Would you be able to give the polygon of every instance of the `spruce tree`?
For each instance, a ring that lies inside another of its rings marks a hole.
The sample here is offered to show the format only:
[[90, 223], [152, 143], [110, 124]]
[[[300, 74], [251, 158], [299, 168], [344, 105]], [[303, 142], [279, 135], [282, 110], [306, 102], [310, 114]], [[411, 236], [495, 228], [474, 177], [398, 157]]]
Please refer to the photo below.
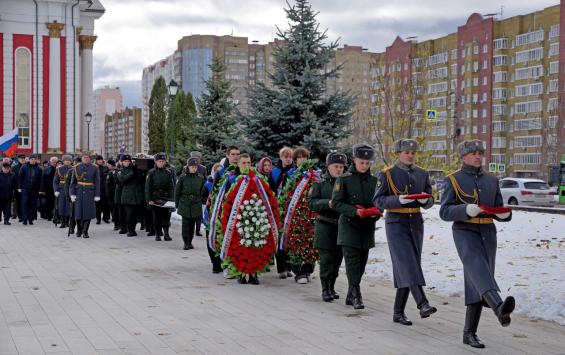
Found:
[[269, 74], [273, 89], [260, 82], [249, 90], [250, 105], [249, 113], [241, 117], [242, 136], [249, 140], [256, 153], [276, 156], [279, 149], [284, 146], [293, 146], [304, 145], [312, 150], [313, 158], [323, 159], [329, 150], [335, 148], [349, 133], [346, 128], [350, 118], [354, 99], [350, 93], [341, 92], [331, 95], [327, 94], [326, 85], [328, 79], [337, 78], [342, 67], [338, 66], [332, 70], [329, 65], [333, 54], [338, 46], [338, 42], [326, 43], [326, 31], [320, 33], [316, 15], [307, 0], [296, 0], [295, 4], [285, 10], [289, 23], [289, 29], [283, 31], [278, 28], [278, 35], [282, 41], [274, 50], [274, 71]]
[[167, 113], [167, 100], [168, 90], [164, 79], [161, 75], [155, 82], [152, 89], [150, 97], [148, 110], [149, 110], [148, 130], [149, 146], [149, 154], [153, 154], [165, 151], [165, 125]]
[[197, 144], [203, 155], [203, 160], [209, 164], [220, 161], [225, 155], [225, 151], [228, 146], [235, 143], [237, 139], [235, 125], [235, 105], [233, 102], [233, 90], [229, 82], [224, 75], [225, 68], [222, 57], [215, 57], [210, 66], [212, 73], [211, 78], [205, 82], [206, 88], [206, 92], [197, 100], [198, 112], [195, 133]]
[[[196, 109], [192, 94], [190, 92], [186, 92], [179, 90], [171, 106], [169, 114], [169, 120], [167, 121], [166, 148], [172, 164], [181, 166], [185, 165], [190, 151], [196, 148], [195, 133]], [[171, 142], [174, 137], [174, 156], [171, 156]]]

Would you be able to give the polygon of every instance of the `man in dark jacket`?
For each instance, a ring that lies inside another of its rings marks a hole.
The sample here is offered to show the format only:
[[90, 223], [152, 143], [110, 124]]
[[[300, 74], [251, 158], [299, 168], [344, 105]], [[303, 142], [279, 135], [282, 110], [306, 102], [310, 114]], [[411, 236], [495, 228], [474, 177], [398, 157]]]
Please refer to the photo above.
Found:
[[[19, 222], [23, 222], [22, 212], [22, 208], [21, 193], [16, 190], [16, 197], [14, 206], [12, 214], [12, 218], [18, 218]], [[21, 168], [26, 162], [26, 156], [20, 153], [17, 157], [17, 163], [13, 166], [12, 171], [16, 177], [16, 184], [18, 184], [18, 178]]]
[[[198, 165], [197, 169], [197, 173], [204, 178], [205, 182], [206, 181], [207, 175], [207, 171], [206, 167], [202, 164], [202, 153], [198, 151], [191, 151], [190, 154], [190, 158], [195, 158], [197, 161]], [[196, 225], [196, 236], [202, 236], [201, 232], [202, 216], [197, 218]], [[182, 172], [183, 169], [178, 169]], [[201, 206], [204, 208], [206, 206]], [[205, 201], [204, 200], [204, 205], [205, 205]]]
[[11, 205], [17, 192], [17, 184], [16, 175], [11, 171], [11, 167], [10, 163], [2, 163], [0, 175], [0, 220], [2, 220], [2, 215], [4, 216], [3, 220], [5, 225], [10, 225], [9, 220], [11, 216]]
[[178, 210], [178, 214], [182, 216], [182, 235], [184, 243], [184, 250], [194, 249], [192, 242], [195, 230], [195, 226], [197, 219], [202, 217], [202, 202], [206, 195], [204, 187], [205, 178], [198, 173], [198, 160], [195, 158], [190, 158], [187, 163], [188, 169], [180, 176], [176, 186], [174, 195], [175, 205]]
[[33, 224], [33, 221], [37, 219], [37, 206], [39, 193], [43, 194], [43, 183], [41, 167], [37, 163], [37, 158], [35, 155], [31, 155], [28, 163], [24, 164], [20, 170], [18, 178], [18, 192], [20, 192], [22, 197], [22, 217], [24, 225]]
[[106, 189], [106, 183], [107, 177], [109, 170], [105, 163], [103, 156], [97, 155], [95, 159], [95, 164], [98, 168], [100, 175], [100, 200], [96, 202], [96, 224], [101, 224], [101, 220], [103, 219], [105, 223], [109, 223], [109, 212], [107, 200]]
[[57, 168], [55, 172], [55, 176], [52, 183], [57, 205], [58, 217], [61, 222], [60, 228], [67, 228], [69, 225], [69, 218], [71, 214], [71, 206], [70, 199], [65, 194], [65, 186], [67, 174], [72, 168], [71, 164], [72, 162], [72, 157], [69, 155], [62, 155], [63, 165]]
[[112, 217], [112, 221], [114, 224], [114, 230], [119, 230], [119, 205], [115, 203], [116, 183], [117, 185], [116, 176], [116, 162], [112, 159], [107, 161], [108, 172], [105, 185], [106, 199], [107, 205]]
[[147, 174], [144, 191], [145, 193], [145, 199], [150, 206], [151, 204], [153, 225], [156, 233], [155, 241], [160, 241], [162, 236], [164, 236], [164, 240], [168, 241], [172, 240], [169, 235], [170, 219], [169, 209], [161, 206], [163, 202], [169, 201], [173, 201], [175, 184], [174, 181], [174, 173], [170, 168], [166, 167], [166, 153], [160, 153], [155, 155], [155, 167], [150, 170]]
[[47, 167], [43, 169], [42, 176], [42, 184], [44, 188], [44, 193], [41, 198], [41, 216], [43, 219], [52, 220], [55, 206], [55, 199], [53, 187], [53, 182], [55, 175], [57, 163], [59, 159], [56, 157], [51, 157], [48, 162]]
[[138, 184], [136, 171], [132, 163], [132, 159], [130, 155], [124, 154], [121, 158], [122, 169], [117, 172], [117, 180], [119, 185], [120, 203], [123, 207], [124, 215], [124, 225], [127, 230], [120, 230], [120, 234], [127, 234], [128, 237], [132, 237], [137, 236], [135, 229], [137, 223], [136, 214], [138, 203], [138, 197], [137, 186]]
[[327, 155], [326, 160], [327, 172], [323, 177], [321, 181], [313, 184], [312, 190], [308, 198], [308, 204], [310, 209], [318, 213], [314, 230], [315, 236], [315, 240], [314, 245], [318, 250], [320, 258], [319, 264], [320, 268], [320, 278], [322, 286], [322, 299], [326, 302], [330, 302], [339, 297], [334, 288], [336, 280], [338, 276], [343, 257], [343, 252], [341, 247], [337, 245], [338, 227], [338, 223], [339, 213], [330, 207], [329, 201], [331, 200], [335, 182], [337, 178], [343, 174], [344, 168], [347, 163], [347, 158], [345, 154], [332, 152]]
[[81, 163], [74, 167], [69, 190], [72, 202], [74, 203], [74, 216], [77, 226], [77, 237], [89, 238], [89, 228], [91, 220], [95, 218], [96, 207], [95, 203], [100, 200], [100, 179], [98, 167], [92, 164], [90, 160], [90, 155], [83, 153]]

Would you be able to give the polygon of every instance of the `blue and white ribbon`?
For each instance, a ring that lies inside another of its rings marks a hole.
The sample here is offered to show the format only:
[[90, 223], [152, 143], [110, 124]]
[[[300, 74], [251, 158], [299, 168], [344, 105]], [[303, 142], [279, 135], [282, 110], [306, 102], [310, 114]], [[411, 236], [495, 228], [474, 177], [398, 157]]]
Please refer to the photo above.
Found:
[[278, 240], [278, 228], [275, 217], [270, 204], [269, 197], [260, 180], [257, 176], [255, 176], [255, 180], [258, 186], [262, 200], [266, 209], [267, 214], [275, 240], [275, 245]]
[[213, 206], [212, 207], [212, 212], [209, 217], [209, 236], [208, 240], [210, 249], [215, 251], [216, 239], [216, 222], [218, 214], [220, 210], [225, 192], [227, 186], [228, 180], [226, 179], [220, 188]]
[[231, 242], [231, 238], [233, 234], [237, 220], [237, 215], [243, 199], [249, 185], [249, 176], [244, 176], [243, 180], [240, 186], [231, 209], [224, 236], [220, 253], [220, 257], [223, 261], [225, 258]]

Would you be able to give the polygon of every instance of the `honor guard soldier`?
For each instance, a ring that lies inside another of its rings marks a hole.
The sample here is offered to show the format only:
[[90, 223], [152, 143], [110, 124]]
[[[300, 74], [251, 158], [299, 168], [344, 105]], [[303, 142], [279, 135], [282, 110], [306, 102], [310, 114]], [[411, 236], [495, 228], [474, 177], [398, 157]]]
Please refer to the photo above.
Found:
[[202, 217], [202, 202], [205, 201], [207, 196], [204, 189], [205, 177], [198, 172], [199, 163], [198, 159], [193, 157], [187, 160], [187, 168], [179, 178], [176, 186], [174, 195], [175, 205], [178, 210], [178, 214], [182, 217], [182, 236], [184, 243], [184, 250], [194, 249], [192, 243], [195, 233], [195, 228], [197, 225], [197, 220]]
[[152, 211], [153, 226], [155, 230], [156, 234], [155, 240], [159, 241], [164, 234], [166, 240], [170, 240], [169, 232], [170, 218], [169, 209], [161, 206], [165, 201], [173, 201], [174, 195], [174, 172], [169, 168], [165, 166], [167, 162], [166, 153], [159, 153], [154, 156], [156, 166], [148, 171], [145, 184], [145, 199], [151, 207]]
[[106, 180], [105, 188], [106, 190], [106, 196], [108, 209], [110, 212], [114, 226], [115, 231], [119, 230], [119, 208], [115, 201], [115, 196], [117, 184], [116, 179], [116, 163], [113, 159], [109, 159], [107, 163], [109, 171]]
[[[373, 202], [381, 211], [386, 209], [385, 228], [393, 269], [394, 285], [397, 290], [394, 305], [393, 321], [405, 325], [412, 325], [411, 321], [407, 318], [404, 312], [409, 293], [412, 293], [421, 317], [425, 319], [438, 310], [434, 307], [430, 306], [423, 289], [425, 282], [421, 265], [421, 259], [424, 227], [420, 208], [430, 209], [433, 205], [435, 200], [431, 197], [432, 189], [428, 172], [414, 164], [418, 143], [412, 139], [400, 139], [393, 143], [393, 149], [397, 156], [395, 164], [380, 173], [376, 191]], [[419, 199], [411, 198], [411, 195], [421, 194]]]
[[69, 155], [63, 155], [62, 157], [63, 165], [56, 169], [54, 178], [52, 183], [53, 185], [54, 195], [56, 198], [57, 209], [58, 213], [61, 223], [60, 228], [65, 228], [69, 227], [69, 218], [71, 214], [71, 205], [70, 201], [65, 194], [65, 186], [67, 174], [72, 168], [71, 164], [72, 162], [72, 157]]
[[70, 205], [69, 228], [68, 236], [75, 233], [76, 221], [74, 217], [74, 203], [71, 199], [70, 189], [70, 185], [74, 171], [74, 167], [81, 163], [81, 158], [77, 156], [75, 158], [71, 168], [67, 172], [65, 176], [64, 192], [65, 198]]
[[124, 215], [123, 224], [127, 230], [121, 230], [119, 234], [125, 234], [129, 237], [137, 236], [135, 229], [137, 222], [136, 217], [136, 211], [138, 203], [137, 194], [137, 185], [136, 172], [132, 163], [132, 159], [130, 155], [126, 154], [121, 157], [122, 168], [117, 172], [117, 178], [120, 188], [119, 195], [120, 193], [120, 203], [123, 207]]
[[89, 238], [88, 230], [89, 232], [90, 221], [96, 217], [96, 202], [100, 200], [100, 177], [98, 167], [91, 163], [90, 155], [83, 153], [81, 158], [82, 162], [74, 167], [70, 185], [70, 191], [71, 201], [74, 202], [74, 216], [77, 226], [77, 237], [83, 236], [85, 238]]
[[444, 183], [444, 189], [441, 200], [440, 217], [445, 221], [453, 222], [452, 228], [455, 245], [463, 265], [464, 275], [466, 314], [465, 325], [463, 335], [463, 343], [476, 348], [483, 348], [484, 344], [479, 339], [476, 334], [483, 304], [491, 308], [494, 312], [502, 326], [508, 326], [511, 320], [510, 316], [515, 306], [515, 299], [510, 295], [503, 301], [500, 296], [498, 286], [494, 276], [497, 245], [497, 232], [493, 220], [503, 222], [511, 220], [512, 215], [509, 209], [500, 208], [503, 202], [498, 182], [496, 177], [485, 172], [482, 167], [485, 149], [481, 140], [472, 140], [463, 142], [458, 145], [458, 153], [462, 163], [461, 169], [448, 176]]
[[370, 166], [374, 156], [373, 148], [365, 144], [358, 144], [353, 147], [353, 163], [348, 172], [338, 179], [335, 183], [330, 206], [340, 214], [338, 225], [338, 237], [337, 244], [342, 246], [344, 256], [349, 288], [346, 300], [346, 305], [351, 305], [356, 309], [363, 309], [364, 307], [360, 288], [360, 284], [368, 259], [369, 250], [375, 246], [375, 223], [379, 217], [375, 215], [366, 218], [363, 212], [373, 206], [372, 199], [377, 183], [377, 178], [371, 175]]
[[330, 205], [335, 182], [343, 174], [344, 168], [347, 163], [347, 158], [345, 154], [336, 152], [330, 152], [326, 158], [327, 171], [320, 182], [314, 183], [308, 198], [308, 204], [310, 209], [318, 213], [317, 220], [314, 229], [315, 236], [314, 247], [316, 247], [320, 256], [319, 265], [320, 278], [322, 286], [322, 299], [326, 302], [330, 302], [339, 297], [334, 288], [335, 284], [343, 258], [343, 252], [341, 246], [337, 246], [339, 213], [334, 210]]

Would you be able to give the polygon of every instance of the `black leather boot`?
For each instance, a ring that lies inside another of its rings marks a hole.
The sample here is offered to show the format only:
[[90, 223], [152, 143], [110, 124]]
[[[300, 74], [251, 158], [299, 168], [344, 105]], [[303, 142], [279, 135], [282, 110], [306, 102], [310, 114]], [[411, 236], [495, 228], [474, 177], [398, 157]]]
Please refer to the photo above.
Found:
[[483, 307], [482, 302], [467, 305], [466, 312], [465, 325], [463, 335], [463, 343], [475, 348], [484, 348], [485, 346], [480, 340], [476, 334], [481, 314], [482, 308]]
[[84, 220], [82, 221], [83, 233], [83, 238], [89, 238], [89, 234], [88, 233], [89, 227], [91, 220]]
[[81, 220], [76, 220], [76, 224], [77, 230], [76, 237], [82, 237], [83, 229], [83, 221]]
[[482, 296], [484, 300], [494, 312], [502, 326], [505, 327], [509, 326], [511, 322], [510, 314], [512, 313], [515, 307], [515, 301], [514, 297], [508, 296], [503, 302], [497, 290], [489, 290]]
[[169, 227], [167, 226], [168, 227], [163, 227], [164, 233], [164, 241], [172, 241], [172, 239], [169, 234]]
[[324, 302], [331, 302], [333, 301], [333, 297], [330, 290], [330, 284], [328, 280], [327, 279], [321, 278], [322, 292], [322, 298]]
[[260, 283], [257, 274], [250, 274], [248, 283], [254, 285], [259, 285]]
[[408, 297], [410, 292], [409, 288], [398, 288], [396, 292], [395, 300], [394, 305], [393, 322], [408, 326], [412, 326], [412, 323], [406, 316], [404, 312]]
[[334, 288], [335, 286], [336, 278], [332, 278], [329, 280], [330, 286], [330, 292], [333, 298], [334, 299], [338, 299], [340, 298], [339, 294], [336, 293]]
[[184, 236], [181, 238], [183, 238], [184, 246], [183, 245], [183, 250], [189, 250], [189, 245], [188, 238]]
[[360, 287], [359, 285], [352, 287], [353, 307], [355, 309], [364, 309], [364, 306], [362, 297]]
[[432, 314], [437, 312], [437, 309], [434, 307], [429, 305], [429, 303], [426, 297], [422, 286], [410, 286], [410, 290], [417, 304], [421, 318], [427, 318]]
[[188, 249], [194, 249], [194, 245], [193, 247], [192, 242], [193, 241], [194, 235], [190, 235], [188, 238]]
[[351, 306], [353, 305], [352, 288], [352, 286], [349, 286], [348, 288], [348, 292], [346, 297], [345, 304]]

